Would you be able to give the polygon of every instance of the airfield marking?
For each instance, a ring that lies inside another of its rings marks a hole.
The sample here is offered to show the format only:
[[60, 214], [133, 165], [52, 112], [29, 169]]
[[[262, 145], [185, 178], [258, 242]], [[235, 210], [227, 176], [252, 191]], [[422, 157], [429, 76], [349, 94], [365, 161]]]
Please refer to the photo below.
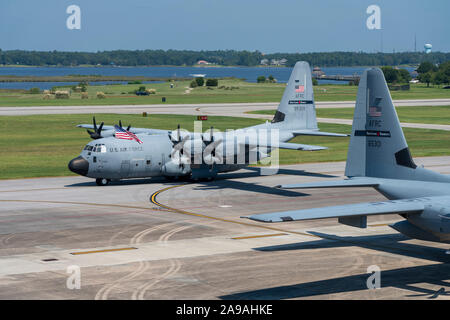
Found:
[[238, 221], [216, 217], [190, 212], [175, 208], [170, 207], [159, 202], [156, 199], [159, 194], [165, 191], [183, 186], [186, 184], [182, 184], [180, 185], [176, 185], [164, 188], [157, 191], [152, 194], [150, 198], [151, 202], [156, 205], [164, 208], [172, 212], [187, 215], [193, 216], [215, 220], [242, 225], [264, 229], [285, 233], [289, 233], [306, 236], [318, 238], [323, 238], [316, 235], [301, 232], [284, 230], [279, 228], [271, 227]]
[[287, 233], [278, 233], [274, 234], [270, 234], [258, 235], [248, 236], [234, 237], [230, 239], [236, 240], [249, 239], [258, 238], [269, 237], [278, 236], [287, 235]]
[[100, 204], [96, 203], [80, 202], [63, 201], [45, 200], [28, 200], [18, 199], [14, 200], [8, 199], [9, 200], [1, 199], [0, 202], [16, 202], [37, 203], [42, 203], [63, 204], [84, 205], [90, 206], [111, 207], [127, 208], [132, 209], [150, 210], [155, 211], [161, 211], [159, 210], [158, 210], [146, 207], [133, 206], [116, 204]]
[[[347, 239], [341, 239], [331, 236], [320, 236], [302, 232], [290, 231], [279, 228], [260, 225], [227, 219], [200, 214], [198, 214], [170, 207], [161, 203], [156, 200], [157, 196], [161, 193], [168, 190], [179, 187], [184, 186], [184, 185], [175, 185], [161, 189], [153, 193], [150, 198], [151, 202], [159, 207], [167, 210], [170, 212], [193, 216], [225, 222], [263, 229], [275, 231], [283, 233], [300, 235], [305, 236], [335, 241], [339, 241], [352, 244], [357, 246], [360, 244], [356, 241], [352, 241]], [[101, 204], [81, 202], [57, 201], [35, 200], [23, 200], [19, 199], [13, 200], [7, 199], [9, 200], [0, 199], [0, 202], [15, 202], [38, 203], [70, 204], [105, 207], [113, 207], [128, 208], [144, 210], [150, 210], [156, 212], [161, 212], [161, 209], [158, 209], [146, 207], [133, 206], [109, 204]], [[389, 247], [373, 243], [372, 248], [378, 248], [382, 250]], [[401, 249], [407, 252], [414, 250]]]
[[[170, 207], [166, 205], [162, 204], [155, 199], [161, 193], [165, 191], [186, 185], [184, 184], [181, 185], [176, 185], [164, 188], [157, 191], [152, 194], [150, 198], [151, 202], [156, 205], [166, 209], [171, 212], [187, 215], [200, 217], [210, 219], [231, 223], [238, 224], [258, 228], [281, 232], [282, 233], [299, 235], [312, 237], [320, 239], [335, 241], [351, 244], [356, 246], [360, 246], [360, 243], [357, 241], [353, 241], [349, 239], [341, 238], [337, 236], [332, 235], [328, 236], [322, 235], [317, 235], [295, 231], [291, 231], [273, 227], [271, 227], [238, 221], [205, 215], [203, 214], [198, 214]], [[392, 247], [374, 243], [370, 245], [372, 250], [379, 250], [384, 252]], [[416, 252], [411, 249], [399, 248], [400, 251], [407, 252]], [[399, 254], [393, 254], [398, 256], [405, 257], [403, 255]]]
[[134, 247], [128, 247], [126, 248], [106, 249], [100, 250], [87, 251], [79, 252], [73, 252], [69, 254], [75, 255], [79, 255], [97, 253], [114, 252], [118, 251], [133, 250], [138, 249]]

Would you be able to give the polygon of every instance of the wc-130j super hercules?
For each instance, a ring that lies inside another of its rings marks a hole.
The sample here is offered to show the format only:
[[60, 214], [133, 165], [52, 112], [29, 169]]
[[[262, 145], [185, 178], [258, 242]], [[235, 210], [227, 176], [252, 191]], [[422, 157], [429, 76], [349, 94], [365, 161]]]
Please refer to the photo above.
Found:
[[81, 154], [69, 162], [69, 169], [78, 174], [96, 179], [97, 185], [106, 185], [111, 180], [163, 176], [168, 178], [179, 177], [190, 177], [196, 180], [201, 178], [212, 179], [219, 173], [234, 171], [265, 158], [276, 148], [311, 151], [327, 149], [324, 147], [287, 142], [299, 135], [343, 137], [347, 135], [318, 131], [310, 67], [307, 62], [297, 62], [292, 72], [281, 101], [272, 121], [262, 124], [233, 131], [219, 132], [212, 129], [206, 132], [190, 132], [179, 130], [166, 130], [139, 128], [123, 128], [122, 125], [106, 126], [102, 123], [97, 127], [95, 120], [93, 125], [79, 125], [79, 127], [95, 130], [88, 132], [94, 140], [87, 144]]

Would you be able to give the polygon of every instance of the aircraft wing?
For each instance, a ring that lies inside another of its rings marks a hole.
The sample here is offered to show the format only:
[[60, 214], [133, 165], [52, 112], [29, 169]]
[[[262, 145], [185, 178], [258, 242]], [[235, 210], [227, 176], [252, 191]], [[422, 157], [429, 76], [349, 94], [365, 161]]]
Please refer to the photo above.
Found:
[[[142, 133], [155, 134], [167, 134], [170, 130], [153, 129], [147, 128], [131, 128], [130, 131], [136, 134]], [[91, 124], [80, 124], [76, 126], [78, 127], [88, 129], [94, 129], [94, 126]], [[114, 130], [114, 126], [104, 125], [103, 124], [102, 131], [113, 130]]]
[[351, 135], [347, 134], [343, 134], [326, 132], [310, 130], [295, 130], [292, 132], [294, 135], [295, 136], [303, 135], [314, 136], [321, 136], [340, 137], [347, 137]]
[[276, 186], [277, 188], [288, 189], [299, 189], [322, 188], [331, 188], [354, 187], [375, 187], [379, 185], [379, 181], [377, 179], [369, 178], [356, 178], [343, 180], [325, 181], [309, 183], [280, 185]]
[[419, 201], [413, 201], [410, 199], [406, 200], [399, 200], [380, 202], [373, 202], [336, 206], [299, 210], [259, 214], [242, 217], [261, 222], [280, 222], [330, 218], [341, 218], [372, 215], [391, 214], [418, 214], [423, 212], [425, 205]]

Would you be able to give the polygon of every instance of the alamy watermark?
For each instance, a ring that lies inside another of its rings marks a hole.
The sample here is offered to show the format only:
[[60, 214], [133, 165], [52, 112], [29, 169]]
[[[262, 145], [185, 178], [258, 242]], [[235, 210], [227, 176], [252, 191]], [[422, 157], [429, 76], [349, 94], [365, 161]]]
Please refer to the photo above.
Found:
[[381, 287], [381, 270], [379, 266], [375, 265], [372, 265], [367, 268], [367, 273], [372, 273], [368, 278], [366, 282], [366, 285], [369, 290], [378, 289], [382, 288]]
[[75, 265], [71, 265], [67, 267], [66, 272], [66, 273], [70, 274], [68, 278], [67, 277], [66, 285], [67, 289], [72, 290], [77, 289], [81, 289], [81, 270], [79, 266]]
[[80, 30], [81, 28], [81, 10], [79, 6], [75, 5], [71, 5], [67, 7], [66, 12], [69, 16], [66, 21], [66, 27], [70, 30]]
[[370, 15], [367, 19], [366, 21], [366, 25], [369, 30], [372, 30], [377, 29], [377, 30], [381, 29], [381, 10], [379, 6], [377, 5], [371, 5], [367, 7], [366, 12], [366, 13]]

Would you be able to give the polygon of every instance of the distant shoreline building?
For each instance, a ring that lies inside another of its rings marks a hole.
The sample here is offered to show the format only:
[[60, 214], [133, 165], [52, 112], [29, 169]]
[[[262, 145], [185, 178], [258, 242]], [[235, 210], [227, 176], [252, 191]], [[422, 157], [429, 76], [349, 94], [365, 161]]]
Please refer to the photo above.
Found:
[[319, 78], [325, 75], [325, 73], [319, 68], [321, 67], [316, 66], [315, 68], [314, 66], [312, 73], [313, 77]]

